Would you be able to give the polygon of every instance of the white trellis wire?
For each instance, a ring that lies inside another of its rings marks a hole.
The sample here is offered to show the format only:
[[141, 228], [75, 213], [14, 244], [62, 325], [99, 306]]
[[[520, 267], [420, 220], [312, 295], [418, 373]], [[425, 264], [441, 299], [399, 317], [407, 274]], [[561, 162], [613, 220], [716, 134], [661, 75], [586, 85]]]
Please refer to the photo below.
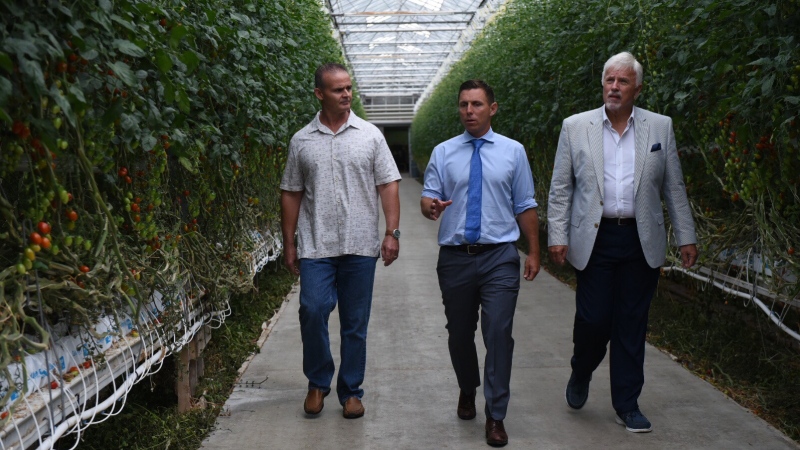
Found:
[[[800, 333], [784, 323], [784, 319], [790, 308], [800, 306], [800, 302], [796, 299], [783, 298], [760, 285], [758, 280], [765, 281], [763, 274], [775, 276], [771, 271], [767, 273], [768, 265], [763, 263], [759, 255], [754, 255], [751, 250], [741, 262], [743, 270], [739, 271], [745, 279], [733, 277], [705, 267], [701, 267], [693, 269], [688, 269], [678, 266], [663, 267], [664, 272], [673, 271], [679, 272], [720, 289], [724, 292], [744, 299], [757, 305], [770, 319], [779, 328], [794, 339], [800, 342]], [[779, 314], [776, 310], [779, 303], [783, 305]], [[791, 280], [795, 279], [794, 275], [788, 274]]]
[[[201, 295], [194, 305], [186, 293], [190, 290], [204, 292], [190, 276], [177, 290], [176, 298], [180, 303], [184, 314], [175, 329], [166, 330], [160, 325], [158, 316], [165, 308], [162, 292], [155, 291], [149, 302], [140, 312], [138, 328], [130, 310], [101, 317], [92, 331], [84, 330], [69, 334], [66, 326], [58, 326], [50, 330], [53, 337], [49, 350], [32, 355], [27, 355], [18, 362], [10, 365], [11, 380], [0, 379], [0, 395], [6, 394], [12, 397], [5, 410], [12, 417], [0, 431], [0, 450], [27, 448], [38, 444], [38, 450], [50, 450], [61, 437], [70, 434], [80, 435], [86, 427], [103, 421], [121, 411], [134, 384], [159, 370], [167, 356], [181, 350], [205, 324], [217, 329], [231, 313], [230, 304], [226, 301], [222, 308], [200, 315], [204, 308]], [[248, 233], [254, 244], [254, 251], [249, 254], [251, 274], [255, 276], [266, 264], [279, 258], [283, 245], [277, 233], [268, 231], [262, 232], [255, 231]], [[110, 387], [111, 392], [101, 400], [101, 391]], [[117, 383], [119, 376], [124, 376], [124, 381]]]

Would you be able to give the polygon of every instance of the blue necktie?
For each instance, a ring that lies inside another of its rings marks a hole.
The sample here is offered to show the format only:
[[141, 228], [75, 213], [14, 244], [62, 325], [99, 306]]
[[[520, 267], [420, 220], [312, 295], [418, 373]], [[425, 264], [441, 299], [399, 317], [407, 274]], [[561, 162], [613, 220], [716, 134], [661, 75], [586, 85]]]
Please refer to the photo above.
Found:
[[465, 227], [465, 236], [467, 243], [472, 244], [476, 243], [480, 237], [481, 227], [482, 178], [482, 166], [481, 157], [479, 152], [481, 147], [485, 141], [484, 139], [474, 139], [472, 142], [474, 148], [471, 159], [469, 179], [467, 195], [467, 207]]

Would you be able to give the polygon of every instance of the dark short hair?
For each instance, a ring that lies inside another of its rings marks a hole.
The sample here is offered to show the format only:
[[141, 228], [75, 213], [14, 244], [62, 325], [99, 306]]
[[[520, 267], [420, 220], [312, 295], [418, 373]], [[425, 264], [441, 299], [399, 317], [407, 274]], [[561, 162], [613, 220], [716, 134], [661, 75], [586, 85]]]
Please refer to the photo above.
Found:
[[315, 88], [321, 89], [324, 87], [323, 76], [326, 73], [333, 73], [341, 71], [348, 73], [347, 69], [342, 64], [334, 63], [325, 63], [318, 67], [315, 73], [314, 82], [315, 80]]
[[494, 93], [492, 87], [485, 82], [481, 80], [477, 79], [469, 80], [462, 83], [459, 90], [459, 98], [462, 91], [468, 90], [479, 89], [483, 90], [487, 97], [489, 104], [493, 104], [495, 101]]

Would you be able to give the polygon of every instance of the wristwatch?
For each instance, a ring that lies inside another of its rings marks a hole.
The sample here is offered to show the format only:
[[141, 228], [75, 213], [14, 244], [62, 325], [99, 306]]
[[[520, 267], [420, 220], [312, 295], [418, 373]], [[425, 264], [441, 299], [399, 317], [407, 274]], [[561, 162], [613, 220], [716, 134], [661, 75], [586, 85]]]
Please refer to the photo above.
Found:
[[399, 240], [401, 233], [399, 229], [396, 229], [392, 230], [387, 230], [385, 234], [387, 236], [391, 236]]

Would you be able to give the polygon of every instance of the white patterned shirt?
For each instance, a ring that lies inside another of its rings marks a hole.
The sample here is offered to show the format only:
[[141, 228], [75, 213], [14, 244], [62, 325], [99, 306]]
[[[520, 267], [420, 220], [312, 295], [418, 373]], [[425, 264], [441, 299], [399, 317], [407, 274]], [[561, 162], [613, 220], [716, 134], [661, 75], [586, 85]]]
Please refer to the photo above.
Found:
[[321, 258], [351, 255], [379, 257], [382, 234], [378, 227], [380, 202], [377, 187], [401, 179], [400, 175], [390, 150], [383, 136], [378, 128], [358, 117], [351, 111], [347, 121], [336, 134], [320, 122], [318, 113], [310, 123], [294, 135], [290, 142], [288, 158], [280, 187], [284, 191], [303, 192], [298, 221], [298, 258]]

